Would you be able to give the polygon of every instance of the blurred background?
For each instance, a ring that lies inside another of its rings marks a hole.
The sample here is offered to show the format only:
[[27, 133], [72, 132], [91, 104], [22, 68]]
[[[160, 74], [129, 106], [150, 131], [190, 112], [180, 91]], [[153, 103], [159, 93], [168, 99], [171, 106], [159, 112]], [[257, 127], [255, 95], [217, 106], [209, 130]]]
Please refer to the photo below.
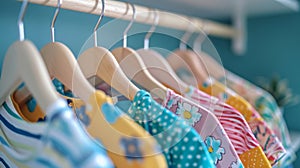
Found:
[[[300, 24], [299, 1], [290, 0], [220, 0], [128, 0], [125, 2], [131, 2], [138, 5], [155, 8], [180, 14], [208, 19], [231, 25], [235, 23], [233, 18], [241, 17], [244, 22], [245, 29], [244, 45], [241, 52], [237, 52], [233, 49], [232, 40], [212, 36], [208, 36], [216, 49], [225, 68], [241, 76], [258, 85], [266, 85], [268, 81], [277, 76], [279, 80], [286, 79], [289, 92], [293, 95], [300, 95]], [[56, 24], [56, 39], [68, 45], [77, 56], [85, 42], [90, 36], [94, 25], [99, 16], [89, 14], [76, 12], [62, 9]], [[50, 30], [49, 26], [55, 9], [51, 7], [30, 4], [27, 11], [24, 22], [25, 26], [26, 37], [34, 42], [39, 49], [50, 41]], [[0, 3], [1, 8], [0, 13], [0, 63], [1, 67], [6, 50], [18, 37], [17, 19], [21, 4], [18, 0], [1, 0]], [[289, 129], [292, 131], [300, 131], [300, 104], [283, 106], [285, 119]], [[161, 38], [162, 35], [154, 34], [152, 45], [161, 47], [171, 51], [179, 47], [179, 39], [173, 39]], [[141, 48], [143, 45], [142, 40], [143, 36], [130, 37], [128, 45], [133, 48]], [[300, 153], [298, 152], [299, 157], [294, 164], [294, 167], [300, 167]], [[101, 26], [113, 19], [105, 16]], [[265, 79], [262, 83], [261, 77]], [[177, 33], [184, 33], [181, 30]]]

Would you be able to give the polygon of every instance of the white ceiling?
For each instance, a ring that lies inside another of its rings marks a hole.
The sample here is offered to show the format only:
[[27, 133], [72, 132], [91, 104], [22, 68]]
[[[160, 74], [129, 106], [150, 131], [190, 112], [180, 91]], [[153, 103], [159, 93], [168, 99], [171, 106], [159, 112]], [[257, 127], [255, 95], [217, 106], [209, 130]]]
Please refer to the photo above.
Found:
[[252, 17], [268, 15], [284, 13], [289, 12], [294, 12], [298, 10], [299, 6], [299, 1], [295, 0], [120, 0], [122, 1], [131, 2], [135, 4], [168, 11], [198, 17], [217, 19], [227, 19], [231, 17], [236, 9], [243, 9], [237, 6], [243, 2], [244, 2], [244, 11], [246, 12], [247, 16]]

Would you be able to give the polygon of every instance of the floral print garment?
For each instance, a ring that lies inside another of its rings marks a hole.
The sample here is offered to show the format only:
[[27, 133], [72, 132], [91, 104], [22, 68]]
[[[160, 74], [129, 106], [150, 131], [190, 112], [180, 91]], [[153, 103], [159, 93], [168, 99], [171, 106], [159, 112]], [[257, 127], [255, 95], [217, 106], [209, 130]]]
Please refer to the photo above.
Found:
[[294, 159], [294, 152], [289, 150], [291, 143], [289, 133], [283, 116], [275, 100], [269, 93], [246, 80], [232, 73], [227, 71], [226, 76], [218, 80], [232, 89], [247, 100], [260, 114], [262, 117], [274, 132], [281, 142], [290, 155], [286, 155], [282, 160], [281, 164], [287, 165], [291, 163]]
[[238, 95], [233, 91], [231, 89], [227, 88], [222, 84], [216, 81], [211, 77], [209, 81], [208, 79], [203, 85], [199, 85], [199, 89], [211, 95], [216, 97], [230, 105], [240, 112], [242, 114], [249, 125], [252, 131], [259, 143], [264, 152], [272, 166], [276, 164], [286, 153], [284, 148], [281, 143], [272, 130], [266, 123], [255, 109], [244, 99]]
[[[168, 163], [168, 167], [173, 168], [193, 167], [198, 168], [213, 168], [215, 167], [205, 144], [198, 133], [183, 120], [179, 118], [168, 110], [164, 108], [159, 104], [153, 100], [149, 93], [143, 90], [139, 90], [134, 98], [133, 102], [128, 111], [128, 115], [149, 132], [153, 136], [155, 137], [157, 141], [161, 146], [163, 150]], [[220, 155], [223, 155], [224, 151], [220, 146], [214, 145], [214, 147], [216, 158], [220, 158]]]
[[269, 162], [258, 143], [251, 130], [249, 126], [245, 120], [242, 114], [240, 114], [237, 110], [216, 98], [208, 95], [205, 93], [192, 86], [191, 85], [183, 96], [205, 107], [211, 111], [216, 116], [223, 127], [234, 147], [242, 162], [245, 167], [259, 167], [258, 164], [262, 167], [271, 167]]
[[230, 168], [234, 165], [238, 165], [239, 168], [243, 167], [243, 165], [240, 160], [240, 159], [233, 146], [223, 128], [216, 117], [206, 109], [188, 100], [177, 94], [173, 90], [168, 89], [167, 96], [163, 102], [163, 106], [174, 113], [179, 116], [183, 119], [199, 133], [204, 139], [207, 148], [213, 160], [213, 162], [217, 167], [224, 168]]

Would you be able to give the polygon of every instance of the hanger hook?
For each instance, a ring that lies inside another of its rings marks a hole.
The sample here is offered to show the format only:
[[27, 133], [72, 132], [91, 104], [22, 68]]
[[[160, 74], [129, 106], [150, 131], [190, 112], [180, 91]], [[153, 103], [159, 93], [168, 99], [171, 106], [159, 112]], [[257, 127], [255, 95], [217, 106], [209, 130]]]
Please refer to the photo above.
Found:
[[159, 19], [159, 17], [158, 12], [155, 8], [153, 12], [154, 14], [154, 22], [151, 27], [147, 34], [146, 35], [144, 41], [144, 49], [149, 49], [149, 40], [151, 36], [155, 30], [157, 25], [158, 25]]
[[[97, 47], [98, 46], [97, 41], [97, 29], [98, 29], [104, 15], [105, 7], [105, 0], [101, 0], [102, 5], [101, 12], [101, 13], [97, 22], [94, 28], [94, 46]], [[96, 1], [98, 2], [99, 0]]]
[[185, 33], [182, 37], [180, 41], [179, 49], [182, 50], [186, 50], [187, 48], [186, 44], [189, 39], [193, 33], [195, 29], [195, 25], [194, 27], [192, 20], [189, 20], [189, 24], [187, 29]]
[[28, 0], [23, 0], [23, 1], [19, 15], [18, 20], [19, 33], [19, 37], [20, 41], [24, 41], [25, 38], [24, 27], [23, 21], [25, 14], [28, 4]]
[[54, 26], [59, 12], [61, 7], [62, 3], [63, 0], [58, 0], [57, 3], [58, 1], [57, 6], [57, 8], [55, 12], [54, 16], [52, 20], [51, 27], [50, 26], [51, 30], [51, 41], [54, 42], [55, 42], [55, 30]]
[[209, 32], [206, 28], [206, 25], [204, 20], [202, 24], [202, 25], [200, 29], [201, 29], [203, 33], [200, 32], [194, 42], [193, 47], [195, 50], [201, 51], [202, 49], [202, 44], [205, 39], [208, 34], [209, 36]]
[[133, 12], [133, 14], [130, 22], [123, 33], [123, 47], [126, 48], [127, 46], [127, 34], [133, 23], [136, 18], [136, 11], [135, 7], [132, 3], [128, 3], [131, 5]]

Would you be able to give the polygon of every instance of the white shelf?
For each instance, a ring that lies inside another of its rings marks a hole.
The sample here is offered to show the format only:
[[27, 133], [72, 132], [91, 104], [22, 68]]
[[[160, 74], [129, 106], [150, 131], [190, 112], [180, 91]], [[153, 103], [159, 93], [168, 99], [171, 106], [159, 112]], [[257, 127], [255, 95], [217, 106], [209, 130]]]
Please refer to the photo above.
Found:
[[120, 1], [129, 2], [140, 5], [148, 7], [186, 15], [191, 16], [210, 19], [217, 20], [232, 20], [233, 26], [238, 31], [236, 35], [232, 42], [232, 49], [237, 55], [241, 55], [246, 52], [247, 40], [247, 18], [252, 17], [258, 17], [262, 16], [279, 14], [291, 12], [295, 12], [299, 11], [299, 0], [118, 0]]
[[236, 9], [238, 4], [242, 1], [244, 1], [245, 5], [245, 13], [247, 17], [255, 17], [267, 15], [287, 13], [288, 12], [294, 12], [299, 10], [299, 1], [295, 0], [163, 0], [164, 1], [158, 0], [120, 0], [123, 1], [130, 2], [141, 5], [149, 7], [156, 8], [168, 11], [194, 16], [198, 17], [216, 19], [227, 19], [232, 18]]

